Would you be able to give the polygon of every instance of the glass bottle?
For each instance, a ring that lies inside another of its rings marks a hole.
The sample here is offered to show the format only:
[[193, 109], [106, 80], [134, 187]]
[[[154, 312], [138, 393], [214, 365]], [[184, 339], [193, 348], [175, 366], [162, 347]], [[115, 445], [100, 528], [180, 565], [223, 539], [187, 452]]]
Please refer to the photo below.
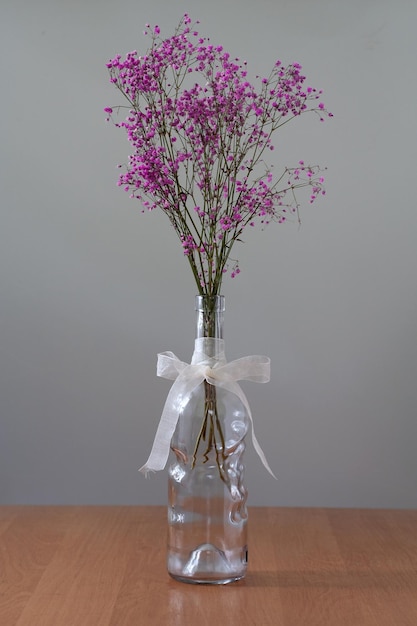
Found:
[[[245, 407], [237, 396], [219, 386], [204, 381], [184, 400], [175, 432], [170, 445], [175, 457], [169, 468], [168, 475], [169, 498], [168, 505], [168, 546], [167, 565], [169, 574], [174, 578], [183, 582], [195, 583], [224, 584], [244, 578], [247, 567], [247, 492], [244, 481], [244, 468], [242, 457], [245, 450], [245, 439], [249, 426], [249, 418]], [[196, 296], [197, 324], [196, 345], [203, 349], [205, 364], [212, 368], [225, 361], [223, 336], [224, 296]], [[196, 357], [195, 351], [192, 362], [201, 362], [201, 355]]]

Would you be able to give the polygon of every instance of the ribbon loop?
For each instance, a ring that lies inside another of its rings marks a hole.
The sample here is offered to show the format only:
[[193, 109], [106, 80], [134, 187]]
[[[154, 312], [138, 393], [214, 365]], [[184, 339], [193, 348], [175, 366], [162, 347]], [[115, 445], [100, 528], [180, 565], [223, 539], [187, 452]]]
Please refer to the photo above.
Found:
[[212, 338], [198, 338], [195, 342], [195, 348], [192, 359], [191, 364], [183, 363], [173, 352], [165, 352], [158, 354], [157, 375], [174, 381], [168, 394], [160, 420], [150, 455], [146, 464], [138, 470], [146, 475], [150, 472], [159, 471], [164, 468], [168, 459], [171, 441], [182, 408], [194, 389], [205, 380], [210, 384], [223, 388], [238, 396], [246, 410], [252, 426], [252, 440], [255, 449], [267, 471], [275, 477], [255, 436], [252, 414], [246, 397], [237, 381], [242, 380], [248, 380], [253, 382], [266, 383], [270, 378], [270, 361], [268, 357], [258, 355], [243, 357], [228, 363], [225, 357], [224, 340]]

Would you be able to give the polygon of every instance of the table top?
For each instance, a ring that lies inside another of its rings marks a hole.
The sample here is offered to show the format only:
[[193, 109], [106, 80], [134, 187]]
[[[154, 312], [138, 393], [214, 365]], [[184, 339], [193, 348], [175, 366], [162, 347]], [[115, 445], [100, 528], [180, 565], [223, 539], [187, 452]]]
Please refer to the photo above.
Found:
[[112, 506], [2, 506], [0, 510], [0, 625], [7, 626], [196, 626], [220, 624], [228, 626], [417, 626], [417, 511], [304, 508], [249, 508], [249, 569], [245, 579], [225, 586], [189, 585], [171, 579], [165, 569], [166, 507]]

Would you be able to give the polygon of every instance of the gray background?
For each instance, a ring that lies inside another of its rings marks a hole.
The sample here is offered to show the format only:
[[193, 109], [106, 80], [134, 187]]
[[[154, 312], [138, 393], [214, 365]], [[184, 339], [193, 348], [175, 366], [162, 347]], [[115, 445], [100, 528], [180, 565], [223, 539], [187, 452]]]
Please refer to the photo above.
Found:
[[315, 205], [303, 204], [301, 230], [296, 223], [250, 232], [237, 250], [242, 274], [224, 285], [227, 306], [226, 331], [228, 358], [264, 353], [272, 358], [272, 381], [267, 385], [244, 385], [255, 417], [256, 432], [278, 481], [268, 475], [250, 445], [246, 458], [250, 505], [417, 507], [417, 266], [415, 185], [417, 156], [416, 108], [417, 2], [404, 0], [213, 0], [206, 2], [123, 0], [0, 0], [1, 67], [0, 394], [0, 503], [105, 503], [154, 504], [166, 502], [166, 476], [163, 471], [146, 481], [136, 470], [146, 461], [170, 382], [155, 378], [156, 353], [172, 349], [183, 361], [191, 357], [194, 331], [194, 288], [192, 276], [170, 224], [162, 214], [141, 214], [139, 204], [117, 187], [117, 164], [126, 160], [129, 148], [123, 133], [105, 122], [103, 108], [120, 101], [109, 83], [105, 63], [118, 52], [145, 51], [144, 23], [158, 23], [169, 36], [185, 10], [201, 21], [200, 32], [249, 62], [250, 75], [266, 73], [277, 58], [301, 63], [310, 83], [325, 90], [325, 101], [336, 117], [322, 125], [311, 116], [283, 128], [274, 156], [277, 164], [295, 164], [300, 158], [327, 166], [327, 196]]

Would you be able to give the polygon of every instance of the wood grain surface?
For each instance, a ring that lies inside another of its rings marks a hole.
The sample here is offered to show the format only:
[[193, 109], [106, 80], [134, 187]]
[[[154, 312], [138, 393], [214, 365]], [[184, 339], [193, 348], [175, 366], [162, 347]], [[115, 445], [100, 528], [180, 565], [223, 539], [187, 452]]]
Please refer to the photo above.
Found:
[[164, 507], [107, 506], [25, 507], [0, 507], [0, 626], [7, 626], [305, 626], [417, 626], [417, 511], [302, 508], [251, 508], [249, 512], [249, 572], [244, 580], [224, 586], [195, 586], [176, 582], [169, 577], [165, 568], [166, 513]]

